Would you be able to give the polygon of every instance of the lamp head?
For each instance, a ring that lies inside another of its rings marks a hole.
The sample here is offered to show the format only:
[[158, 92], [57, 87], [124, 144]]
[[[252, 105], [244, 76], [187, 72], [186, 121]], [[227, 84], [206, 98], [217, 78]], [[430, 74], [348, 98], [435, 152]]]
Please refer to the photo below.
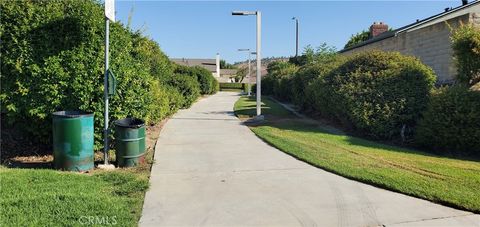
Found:
[[254, 11], [234, 11], [233, 10], [232, 15], [241, 16], [254, 15], [258, 14]]

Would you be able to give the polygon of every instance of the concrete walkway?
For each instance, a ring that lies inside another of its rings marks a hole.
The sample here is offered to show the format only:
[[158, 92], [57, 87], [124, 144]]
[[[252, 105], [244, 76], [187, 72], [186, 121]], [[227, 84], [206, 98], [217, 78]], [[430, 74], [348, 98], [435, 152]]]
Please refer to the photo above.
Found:
[[471, 213], [457, 210], [353, 181], [330, 173], [301, 162], [268, 145], [258, 138], [233, 115], [233, 105], [239, 97], [236, 93], [222, 92], [199, 101], [190, 109], [181, 111], [169, 120], [162, 131], [156, 146], [155, 159], [150, 180], [151, 186], [146, 195], [140, 226], [382, 226], [480, 226], [480, 217]]

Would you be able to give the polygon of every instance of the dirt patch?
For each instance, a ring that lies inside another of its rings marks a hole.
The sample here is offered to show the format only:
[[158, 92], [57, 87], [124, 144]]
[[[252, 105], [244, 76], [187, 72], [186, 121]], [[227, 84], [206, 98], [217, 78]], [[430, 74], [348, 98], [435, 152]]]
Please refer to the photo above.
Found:
[[[43, 147], [25, 141], [25, 138], [15, 136], [15, 132], [11, 130], [2, 131], [1, 161], [2, 165], [13, 168], [53, 168], [53, 153], [51, 148]], [[142, 168], [150, 168], [153, 163], [153, 158], [155, 145], [161, 131], [168, 119], [166, 119], [154, 125], [150, 125], [146, 126], [146, 149], [145, 162], [142, 166]], [[94, 156], [95, 164], [103, 163], [103, 151], [95, 151]], [[110, 150], [109, 155], [109, 160], [111, 163], [115, 163], [115, 154], [114, 150]]]

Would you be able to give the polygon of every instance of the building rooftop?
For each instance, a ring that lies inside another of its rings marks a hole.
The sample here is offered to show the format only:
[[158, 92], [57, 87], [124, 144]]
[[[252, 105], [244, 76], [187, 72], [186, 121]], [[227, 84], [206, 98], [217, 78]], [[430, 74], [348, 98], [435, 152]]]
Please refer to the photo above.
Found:
[[203, 67], [212, 72], [216, 72], [216, 59], [199, 59], [179, 58], [171, 58], [170, 60], [175, 63], [180, 65], [191, 66], [199, 66]]
[[440, 21], [444, 21], [467, 13], [476, 12], [477, 8], [480, 8], [480, 1], [476, 0], [464, 5], [453, 8], [446, 8], [444, 12], [434, 15], [429, 17], [404, 26], [394, 30], [385, 32], [380, 34], [379, 35], [365, 41], [357, 44], [351, 47], [343, 49], [344, 50], [339, 51], [340, 53], [373, 43], [381, 40], [396, 36], [400, 33], [422, 28], [429, 25], [434, 24]]

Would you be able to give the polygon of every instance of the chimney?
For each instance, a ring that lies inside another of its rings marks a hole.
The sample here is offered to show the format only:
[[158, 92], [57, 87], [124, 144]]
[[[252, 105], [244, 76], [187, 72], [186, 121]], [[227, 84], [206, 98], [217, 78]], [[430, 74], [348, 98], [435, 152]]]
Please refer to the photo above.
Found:
[[388, 31], [388, 25], [383, 23], [384, 22], [374, 22], [370, 27], [370, 38], [372, 38], [377, 36], [384, 32]]
[[216, 55], [216, 76], [219, 77], [220, 77], [220, 56], [218, 52]]
[[462, 4], [463, 6], [468, 4], [468, 0], [462, 0]]

